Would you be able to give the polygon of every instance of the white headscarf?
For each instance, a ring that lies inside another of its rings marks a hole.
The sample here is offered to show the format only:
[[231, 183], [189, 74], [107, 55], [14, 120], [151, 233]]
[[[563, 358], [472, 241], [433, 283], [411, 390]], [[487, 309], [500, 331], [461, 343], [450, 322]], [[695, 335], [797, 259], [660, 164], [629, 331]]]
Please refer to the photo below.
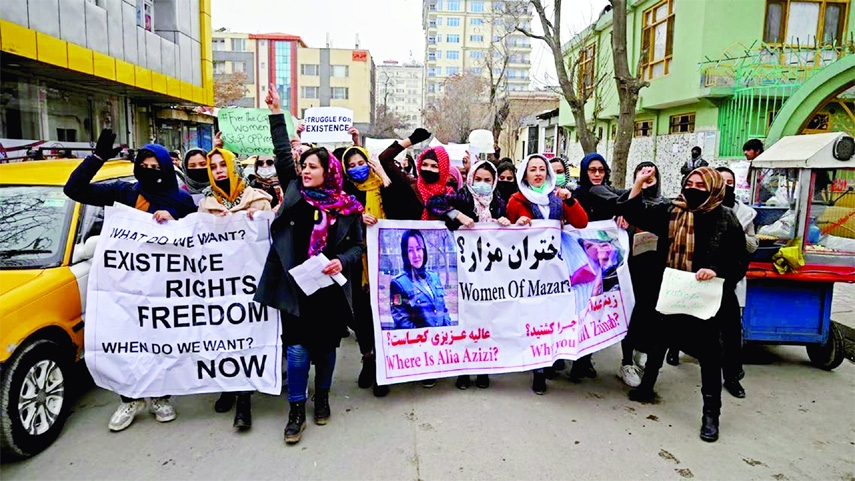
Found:
[[[549, 194], [555, 190], [556, 178], [554, 171], [551, 166], [550, 161], [540, 154], [531, 154], [522, 162], [517, 167], [516, 177], [518, 185], [520, 191], [527, 200], [538, 207], [543, 215], [543, 219], [548, 219], [550, 214], [549, 199]], [[534, 192], [525, 179], [526, 172], [529, 162], [534, 158], [542, 159], [546, 166], [546, 178], [544, 184], [544, 188], [542, 193]]]
[[[497, 183], [497, 169], [490, 161], [482, 160], [473, 165], [468, 172], [466, 180], [466, 187], [473, 197], [475, 211], [479, 222], [488, 222], [492, 220], [492, 215], [490, 209]], [[489, 195], [478, 195], [472, 187], [474, 182], [474, 173], [482, 167], [484, 167], [492, 173], [493, 179], [491, 191]]]

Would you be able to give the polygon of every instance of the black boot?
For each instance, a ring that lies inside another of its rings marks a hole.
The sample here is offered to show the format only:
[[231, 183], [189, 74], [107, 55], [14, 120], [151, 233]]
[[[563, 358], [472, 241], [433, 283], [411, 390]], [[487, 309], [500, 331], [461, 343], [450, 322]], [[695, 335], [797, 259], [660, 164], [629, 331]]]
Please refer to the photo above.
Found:
[[233, 426], [240, 431], [250, 430], [252, 424], [251, 407], [251, 393], [241, 393], [237, 395], [236, 408]]
[[457, 379], [455, 384], [457, 388], [461, 390], [465, 390], [469, 388], [470, 386], [471, 380], [469, 375], [462, 375], [457, 378]]
[[215, 403], [214, 407], [215, 411], [219, 413], [223, 413], [227, 412], [231, 410], [235, 402], [236, 397], [236, 393], [228, 392], [223, 392], [220, 396]]
[[676, 348], [670, 348], [667, 354], [666, 361], [669, 365], [678, 366], [680, 362], [679, 357], [680, 351]]
[[721, 398], [708, 395], [704, 395], [703, 398], [704, 403], [703, 408], [702, 424], [700, 432], [700, 438], [707, 442], [716, 442], [719, 436], [719, 421], [721, 402]]
[[585, 378], [596, 378], [597, 373], [593, 366], [591, 355], [586, 355], [575, 361], [572, 364], [569, 375], [569, 380], [574, 383], [580, 383]]
[[375, 380], [373, 387], [373, 395], [376, 397], [384, 397], [389, 394], [391, 388], [387, 385], [378, 385]]
[[306, 401], [300, 401], [298, 402], [291, 402], [288, 422], [285, 429], [284, 436], [285, 442], [288, 444], [295, 444], [299, 442], [301, 438], [301, 433], [306, 429], [306, 418], [305, 407]]
[[477, 374], [475, 383], [477, 387], [483, 389], [488, 388], [490, 384], [490, 380], [488, 375], [486, 374], [481, 374], [483, 375], [478, 375]]
[[534, 371], [533, 374], [532, 389], [535, 394], [539, 395], [543, 395], [547, 390], [546, 379], [544, 372], [540, 371]]
[[317, 389], [313, 398], [314, 404], [314, 411], [313, 416], [315, 424], [320, 425], [326, 425], [331, 415], [331, 411], [329, 401], [329, 389]]
[[376, 361], [375, 357], [373, 354], [362, 357], [362, 367], [358, 379], [358, 386], [362, 389], [366, 389], [374, 385], [376, 374]]
[[726, 380], [723, 385], [726, 390], [733, 396], [737, 398], [745, 398], [746, 394], [745, 390], [737, 378], [733, 380]]

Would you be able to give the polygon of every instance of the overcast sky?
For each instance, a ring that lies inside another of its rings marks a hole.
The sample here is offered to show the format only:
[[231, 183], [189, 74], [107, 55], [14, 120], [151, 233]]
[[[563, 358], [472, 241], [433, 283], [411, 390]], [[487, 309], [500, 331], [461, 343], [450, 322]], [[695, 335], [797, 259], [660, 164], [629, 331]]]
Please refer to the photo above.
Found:
[[[212, 0], [214, 29], [226, 27], [235, 32], [262, 33], [281, 32], [300, 36], [309, 47], [325, 47], [328, 34], [333, 48], [354, 48], [358, 34], [361, 48], [369, 50], [376, 65], [388, 60], [406, 61], [411, 58], [423, 63], [425, 43], [421, 20], [422, 0]], [[564, 0], [562, 40], [566, 42], [571, 36], [570, 32], [583, 28], [599, 15], [608, 0]], [[545, 83], [555, 84], [553, 60], [542, 42], [533, 39], [532, 64], [532, 76], [536, 86]], [[539, 20], [532, 21], [534, 30], [539, 30]]]

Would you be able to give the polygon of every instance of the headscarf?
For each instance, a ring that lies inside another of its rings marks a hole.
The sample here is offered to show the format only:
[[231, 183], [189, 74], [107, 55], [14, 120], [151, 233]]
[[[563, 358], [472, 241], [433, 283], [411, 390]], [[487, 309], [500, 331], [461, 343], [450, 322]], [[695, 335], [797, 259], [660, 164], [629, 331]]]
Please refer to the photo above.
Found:
[[656, 186], [655, 192], [651, 194], [651, 192], [643, 190], [642, 193], [644, 200], [654, 200], [662, 197], [661, 190], [661, 178], [659, 170], [655, 163], [648, 161], [643, 161], [636, 166], [633, 176], [633, 182], [637, 175], [643, 168], [648, 167], [653, 167], [655, 170]]
[[422, 203], [425, 207], [422, 213], [421, 220], [429, 220], [429, 214], [426, 206], [429, 199], [436, 195], [451, 193], [452, 189], [447, 186], [447, 182], [449, 174], [450, 162], [449, 157], [443, 146], [437, 146], [424, 150], [420, 155], [417, 162], [417, 170], [420, 170], [423, 161], [425, 157], [432, 153], [436, 159], [438, 164], [439, 174], [439, 179], [436, 183], [429, 184], [425, 182], [422, 176], [419, 176], [416, 184]]
[[[515, 182], [502, 182], [501, 184], [497, 183], [497, 187], [499, 194], [506, 203], [510, 198], [518, 189], [517, 183]], [[508, 160], [503, 160], [498, 164], [497, 171], [497, 179], [504, 172], [508, 170], [515, 172], [515, 167], [512, 161], [506, 158]], [[509, 184], [512, 188], [506, 190], [502, 186], [506, 185]]]
[[[473, 165], [467, 175], [466, 187], [473, 197], [475, 212], [478, 218], [478, 222], [488, 222], [492, 221], [492, 216], [490, 206], [493, 200], [498, 178], [495, 167], [490, 161], [482, 160]], [[490, 171], [493, 176], [492, 188], [489, 195], [477, 195], [473, 188], [475, 172], [482, 168]]]
[[[422, 233], [418, 230], [408, 230], [403, 233], [401, 240], [401, 252], [403, 263], [405, 273], [410, 277], [415, 278], [424, 278], [426, 274], [426, 267], [428, 263], [428, 256], [427, 245]], [[415, 268], [411, 265], [408, 254], [408, 247], [409, 239], [413, 237], [417, 238], [420, 242], [423, 252], [423, 262], [421, 268]]]
[[[542, 154], [531, 154], [522, 162], [517, 167], [516, 178], [520, 193], [534, 206], [536, 205], [542, 214], [544, 219], [549, 218], [550, 208], [550, 201], [549, 196], [555, 189], [555, 175], [550, 163]], [[536, 158], [540, 159], [546, 164], [546, 177], [544, 183], [545, 189], [540, 193], [534, 191], [525, 179], [527, 168], [531, 160]]]
[[456, 185], [453, 189], [459, 189], [464, 187], [462, 174], [458, 168], [453, 166], [449, 168], [449, 182], [453, 178]]
[[560, 162], [564, 168], [565, 184], [557, 187], [565, 187], [569, 182], [569, 174], [570, 166], [568, 160], [562, 156], [556, 156], [550, 159], [550, 163], [555, 162]]
[[[383, 185], [383, 181], [378, 174], [371, 170], [367, 179], [362, 182], [356, 182], [348, 176], [348, 178], [355, 187], [366, 194], [365, 208], [365, 212], [379, 219], [384, 219], [386, 218], [382, 203], [382, 198], [380, 193], [380, 189]], [[367, 161], [370, 155], [367, 150], [359, 146], [354, 146], [344, 150], [343, 157], [345, 163], [351, 155], [360, 155]], [[345, 176], [348, 172], [345, 168]]]
[[586, 192], [594, 186], [591, 181], [588, 173], [588, 169], [591, 162], [597, 160], [601, 162], [605, 170], [605, 173], [602, 185], [611, 185], [610, 178], [611, 169], [603, 157], [598, 153], [597, 152], [586, 154], [581, 162], [580, 169], [580, 176], [579, 187], [585, 190]]
[[668, 255], [667, 266], [673, 268], [689, 272], [693, 272], [692, 260], [695, 246], [694, 231], [694, 219], [695, 213], [708, 213], [719, 207], [722, 203], [725, 193], [725, 184], [723, 178], [718, 171], [709, 167], [702, 167], [692, 171], [686, 178], [698, 173], [705, 183], [710, 194], [709, 198], [697, 208], [689, 211], [685, 197], [681, 194], [672, 202], [675, 207], [672, 211], [669, 226], [669, 236], [672, 240]]
[[[135, 189], [148, 203], [147, 212], [153, 213], [159, 210], [166, 210], [177, 220], [198, 210], [191, 196], [186, 192], [179, 190], [173, 162], [166, 148], [158, 144], [147, 144], [140, 148], [153, 152], [160, 168], [158, 172], [159, 176], [155, 182], [139, 181], [135, 184]], [[138, 179], [149, 177], [144, 175], [136, 175], [143, 169], [141, 156], [137, 155], [134, 164], [134, 174]]]
[[342, 189], [343, 176], [341, 162], [325, 149], [321, 148], [321, 152], [328, 153], [329, 157], [328, 165], [325, 170], [323, 183], [320, 187], [306, 188], [299, 180], [299, 189], [305, 201], [320, 211], [321, 218], [314, 226], [310, 238], [308, 256], [312, 257], [322, 252], [326, 246], [329, 227], [339, 215], [345, 216], [363, 212], [364, 208], [353, 195], [345, 193]]
[[[230, 208], [238, 203], [240, 197], [246, 188], [246, 184], [238, 172], [236, 158], [235, 154], [228, 150], [215, 148], [207, 154], [207, 159], [208, 175], [211, 189], [210, 194], [221, 204]], [[213, 155], [218, 153], [225, 159], [227, 168], [229, 183], [229, 192], [225, 191], [218, 186], [212, 171], [212, 159]]]
[[[202, 156], [207, 157], [206, 151], [200, 148], [194, 148], [187, 151], [183, 157], [182, 166], [183, 176], [186, 184], [191, 194], [200, 194], [204, 189], [210, 185], [209, 182], [199, 182], [192, 179], [189, 174], [188, 162], [191, 157], [201, 154]], [[205, 168], [201, 168], [198, 170], [205, 170]]]

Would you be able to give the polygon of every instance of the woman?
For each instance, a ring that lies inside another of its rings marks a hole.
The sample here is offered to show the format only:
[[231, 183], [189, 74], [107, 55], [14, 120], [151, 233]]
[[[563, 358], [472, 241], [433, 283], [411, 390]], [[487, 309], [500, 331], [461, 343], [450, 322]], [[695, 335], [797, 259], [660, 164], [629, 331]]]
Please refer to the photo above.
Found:
[[[119, 203], [153, 214], [153, 218], [159, 223], [182, 218], [196, 211], [196, 207], [190, 195], [179, 189], [174, 167], [168, 151], [160, 144], [146, 144], [138, 151], [134, 164], [135, 183], [119, 181], [107, 183], [91, 183], [93, 179], [105, 161], [115, 157], [121, 149], [113, 148], [116, 136], [111, 130], [106, 129], [101, 132], [93, 155], [88, 156], [71, 174], [64, 188], [64, 193], [73, 200], [87, 205], [106, 206]], [[134, 420], [136, 415], [146, 408], [145, 399], [134, 399], [122, 396], [122, 402], [110, 418], [109, 429], [114, 432], [125, 430]], [[177, 417], [169, 395], [159, 398], [151, 398], [149, 409], [158, 422], [169, 422]]]
[[[426, 205], [432, 196], [454, 193], [455, 189], [448, 184], [452, 181], [450, 171], [450, 163], [448, 154], [442, 145], [424, 150], [418, 159], [419, 171], [419, 176], [416, 182], [416, 187], [420, 202], [423, 207], [421, 220], [439, 220], [438, 216], [432, 215]], [[454, 182], [458, 182], [455, 177]]]
[[644, 203], [641, 196], [643, 185], [655, 176], [655, 169], [646, 166], [636, 179], [631, 191], [620, 199], [618, 208], [631, 224], [667, 240], [658, 244], [666, 257], [666, 267], [694, 273], [698, 281], [705, 282], [718, 277], [724, 279], [722, 302], [718, 313], [710, 320], [702, 320], [686, 315], [668, 315], [663, 317], [657, 331], [658, 343], [651, 350], [640, 386], [629, 393], [630, 400], [645, 402], [653, 401], [656, 395], [653, 388], [665, 355], [666, 347], [673, 341], [698, 359], [701, 369], [703, 404], [701, 439], [710, 442], [717, 440], [721, 402], [721, 350], [720, 337], [723, 326], [736, 321], [732, 317], [739, 312], [734, 287], [744, 277], [747, 267], [747, 255], [744, 232], [732, 210], [722, 206], [726, 191], [723, 177], [715, 170], [708, 167], [699, 168], [690, 173], [683, 187], [681, 195], [671, 203]]
[[[205, 169], [210, 183], [209, 187], [203, 192], [205, 196], [200, 203], [199, 212], [223, 216], [238, 212], [246, 212], [251, 219], [254, 212], [271, 210], [271, 196], [263, 191], [247, 186], [237, 171], [237, 165], [235, 156], [232, 152], [219, 148], [214, 148], [207, 156]], [[237, 399], [233, 426], [241, 431], [250, 429], [252, 424], [251, 413], [251, 391], [236, 393], [222, 393], [216, 402], [214, 407], [216, 412], [224, 413], [230, 410]]]
[[[556, 177], [549, 162], [542, 156], [538, 154], [531, 155], [517, 167], [517, 180], [519, 191], [512, 195], [507, 205], [507, 216], [510, 222], [520, 225], [529, 225], [532, 219], [546, 219], [561, 220], [562, 224], [567, 223], [577, 228], [583, 228], [587, 226], [588, 218], [584, 210], [567, 189], [555, 187]], [[543, 369], [534, 371], [532, 389], [536, 394], [541, 395], [546, 392], [546, 381], [547, 375]], [[563, 363], [557, 362], [552, 368], [560, 368]]]
[[198, 148], [194, 148], [187, 151], [183, 159], [181, 169], [184, 173], [188, 193], [198, 202], [202, 199], [204, 190], [210, 186], [207, 165], [207, 153], [202, 149]]
[[[329, 397], [336, 357], [336, 349], [340, 346], [342, 328], [352, 316], [351, 295], [351, 273], [355, 265], [360, 262], [363, 248], [361, 215], [364, 209], [354, 197], [343, 192], [341, 163], [324, 148], [312, 148], [301, 155], [302, 174], [297, 177], [289, 145], [284, 116], [277, 90], [271, 85], [266, 101], [271, 111], [269, 119], [276, 158], [275, 165], [279, 179], [286, 186], [282, 202], [270, 226], [272, 243], [255, 298], [258, 303], [280, 309], [283, 328], [283, 343], [287, 349], [287, 373], [290, 410], [284, 436], [287, 444], [298, 443], [305, 428], [307, 391], [310, 362], [315, 363], [314, 422], [319, 425], [327, 424], [330, 416]], [[335, 283], [306, 297], [289, 272], [293, 268], [322, 252], [329, 260], [321, 272], [326, 275], [343, 274], [349, 280], [342, 286]]]
[[[627, 335], [622, 342], [622, 358], [619, 376], [626, 385], [633, 388], [640, 385], [644, 367], [646, 363], [642, 361], [646, 356], [640, 354], [636, 364], [634, 355], [635, 351], [648, 352], [652, 333], [651, 327], [658, 316], [655, 307], [659, 292], [665, 261], [658, 248], [659, 239], [655, 234], [638, 229], [633, 226], [628, 231], [630, 238], [630, 257], [628, 263], [635, 299], [635, 305], [631, 316]], [[654, 168], [654, 176], [643, 183], [641, 195], [643, 202], [656, 204], [669, 202], [661, 194], [660, 172], [654, 163], [646, 161], [639, 163], [634, 172], [634, 179], [638, 179], [644, 168]]]
[[281, 202], [282, 192], [274, 165], [274, 158], [271, 156], [264, 155], [257, 156], [254, 162], [254, 173], [250, 177], [250, 187], [266, 192], [272, 198], [270, 207], [275, 208]]
[[210, 185], [204, 192], [205, 196], [199, 204], [199, 212], [221, 215], [243, 211], [271, 210], [271, 204], [272, 196], [262, 190], [247, 186], [237, 170], [237, 162], [234, 154], [227, 150], [216, 148], [207, 154], [207, 168]]
[[[505, 202], [495, 193], [497, 182], [496, 169], [490, 161], [479, 161], [471, 168], [467, 178], [466, 185], [454, 194], [435, 196], [429, 200], [429, 208], [432, 214], [444, 219], [449, 230], [455, 230], [462, 226], [471, 227], [477, 222], [496, 222], [503, 226], [507, 226], [511, 223], [505, 216]], [[461, 389], [467, 389], [470, 385], [470, 375], [460, 375], [456, 382], [456, 388]], [[485, 374], [476, 376], [476, 387], [485, 388], [489, 387], [489, 377]]]
[[567, 186], [569, 180], [567, 176], [569, 169], [569, 164], [567, 160], [559, 155], [550, 159], [550, 163], [556, 176], [556, 188], [563, 188]]
[[427, 245], [421, 232], [417, 230], [406, 230], [401, 238], [401, 252], [404, 268], [402, 273], [391, 280], [389, 297], [391, 306], [390, 310], [395, 324], [395, 329], [408, 329], [452, 326], [444, 298], [444, 289], [438, 275], [427, 268], [428, 258]]
[[515, 167], [511, 159], [505, 158], [498, 164], [497, 169], [498, 181], [496, 191], [500, 198], [504, 201], [506, 205], [512, 195], [518, 191], [518, 188], [514, 172], [515, 171]]

